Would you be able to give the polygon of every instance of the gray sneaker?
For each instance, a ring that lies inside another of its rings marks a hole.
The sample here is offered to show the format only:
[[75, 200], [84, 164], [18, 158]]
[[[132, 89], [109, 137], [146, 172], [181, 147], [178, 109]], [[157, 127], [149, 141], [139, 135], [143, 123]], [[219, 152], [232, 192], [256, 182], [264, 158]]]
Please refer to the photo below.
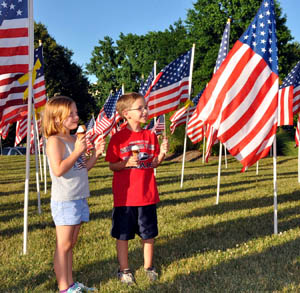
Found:
[[119, 268], [118, 273], [118, 279], [123, 283], [128, 284], [126, 285], [131, 285], [135, 283], [135, 279], [133, 274], [130, 269], [126, 269], [122, 271]]
[[158, 273], [156, 271], [154, 267], [152, 267], [145, 269], [144, 267], [144, 270], [146, 273], [150, 281], [156, 281], [158, 278]]

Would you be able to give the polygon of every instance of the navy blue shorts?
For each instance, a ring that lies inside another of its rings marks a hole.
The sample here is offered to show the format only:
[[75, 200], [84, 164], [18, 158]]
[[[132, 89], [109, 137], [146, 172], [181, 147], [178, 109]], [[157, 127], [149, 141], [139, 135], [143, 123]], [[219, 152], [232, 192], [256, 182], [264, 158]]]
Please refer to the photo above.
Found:
[[156, 209], [156, 205], [141, 206], [137, 207], [133, 206], [129, 206], [115, 207], [112, 213], [112, 225], [111, 236], [119, 240], [127, 240], [134, 239], [136, 234], [140, 236], [143, 240], [152, 239], [158, 235], [157, 214]]

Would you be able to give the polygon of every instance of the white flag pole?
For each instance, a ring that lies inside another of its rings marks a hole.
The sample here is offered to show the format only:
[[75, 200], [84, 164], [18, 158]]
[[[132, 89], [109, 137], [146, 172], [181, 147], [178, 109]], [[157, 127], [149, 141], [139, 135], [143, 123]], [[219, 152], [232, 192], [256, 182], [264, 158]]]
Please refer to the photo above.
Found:
[[[204, 165], [205, 161], [205, 149], [206, 137], [204, 134], [203, 141], [203, 149], [202, 162]], [[205, 127], [206, 128], [206, 126], [202, 126]], [[206, 131], [206, 129], [204, 130]]]
[[273, 176], [274, 194], [274, 234], [278, 234], [278, 224], [277, 213], [278, 209], [277, 204], [277, 151], [276, 138], [276, 134], [274, 139], [273, 146]]
[[256, 175], [260, 174], [259, 173], [259, 161], [257, 161], [256, 166]]
[[[153, 72], [154, 70], [153, 75], [154, 73], [152, 84], [153, 84], [156, 78], [157, 72], [157, 62], [156, 60], [154, 61], [153, 70], [154, 68]], [[156, 168], [154, 168], [154, 175], [156, 178]], [[152, 118], [154, 119], [154, 126], [156, 123], [156, 117]]]
[[36, 129], [37, 125], [35, 117], [35, 112], [33, 107], [33, 124], [34, 142], [35, 159], [36, 175], [36, 182], [37, 190], [38, 208], [38, 213], [41, 214], [41, 208], [40, 193], [39, 174], [39, 160], [38, 147], [38, 143], [39, 143], [37, 134], [38, 130]]
[[24, 225], [23, 246], [23, 254], [27, 254], [27, 248], [28, 226], [28, 209], [29, 189], [30, 167], [30, 129], [31, 125], [32, 107], [32, 96], [33, 91], [32, 84], [32, 75], [34, 59], [34, 34], [33, 11], [33, 0], [28, 0], [28, 16], [29, 28], [28, 26], [29, 34], [29, 70], [28, 75], [29, 73], [28, 88], [29, 92], [28, 97], [28, 108], [27, 131], [26, 154], [26, 168], [25, 181], [24, 204]]
[[[188, 121], [189, 117], [189, 108], [188, 106], [187, 113], [185, 129], [184, 146], [183, 156], [182, 159], [182, 164], [181, 181], [180, 186], [182, 189], [183, 185], [184, 169], [186, 152], [187, 134]], [[189, 82], [188, 95], [188, 99], [191, 100], [192, 81], [193, 66], [194, 60], [195, 44], [193, 44], [192, 49], [191, 56], [190, 69]]]
[[222, 153], [222, 144], [220, 141], [219, 153], [219, 157], [218, 172], [217, 190], [216, 203], [217, 204], [219, 203], [219, 199], [220, 187], [220, 181], [221, 169]]
[[225, 144], [224, 147], [224, 151], [225, 165], [226, 170], [228, 166], [227, 163], [227, 152]]
[[43, 142], [43, 146], [42, 151], [43, 149], [43, 160], [44, 176], [44, 192], [46, 195], [47, 191], [47, 160], [45, 148], [46, 141], [44, 136], [42, 136]]

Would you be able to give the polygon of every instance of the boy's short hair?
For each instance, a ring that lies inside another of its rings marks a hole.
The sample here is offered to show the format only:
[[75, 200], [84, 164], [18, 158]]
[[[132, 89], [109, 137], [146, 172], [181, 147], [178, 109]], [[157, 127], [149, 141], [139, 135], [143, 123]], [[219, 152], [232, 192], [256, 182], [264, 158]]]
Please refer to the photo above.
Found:
[[70, 115], [71, 109], [71, 105], [76, 102], [74, 102], [71, 98], [64, 96], [55, 96], [51, 98], [50, 98], [48, 102], [46, 104], [42, 120], [42, 125], [43, 133], [46, 138], [50, 137], [51, 135], [55, 135], [61, 132], [63, 132], [63, 121]]
[[121, 96], [118, 100], [116, 105], [116, 109], [119, 114], [122, 118], [124, 118], [123, 113], [123, 111], [131, 107], [132, 104], [137, 100], [141, 98], [144, 99], [144, 96], [139, 93], [133, 92], [129, 92], [131, 93], [126, 93]]

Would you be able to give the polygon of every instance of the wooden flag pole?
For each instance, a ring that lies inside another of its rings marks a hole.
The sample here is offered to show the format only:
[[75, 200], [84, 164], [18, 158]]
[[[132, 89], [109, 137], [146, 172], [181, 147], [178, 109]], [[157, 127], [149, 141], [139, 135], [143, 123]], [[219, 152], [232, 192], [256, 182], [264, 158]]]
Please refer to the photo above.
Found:
[[[189, 117], [189, 107], [187, 110], [186, 124], [185, 128], [184, 147], [183, 155], [182, 160], [182, 164], [181, 181], [180, 186], [182, 189], [183, 185], [184, 169], [186, 152], [187, 134], [188, 121]], [[191, 100], [192, 83], [192, 79], [193, 67], [194, 60], [195, 44], [193, 44], [192, 49], [191, 56], [190, 69], [189, 82], [188, 95], [188, 99]]]
[[29, 92], [28, 99], [28, 109], [27, 113], [28, 117], [27, 122], [27, 131], [26, 154], [26, 168], [25, 181], [24, 204], [24, 221], [23, 250], [23, 254], [27, 254], [27, 249], [28, 227], [28, 211], [29, 189], [30, 167], [30, 130], [31, 126], [32, 106], [33, 87], [32, 86], [32, 75], [34, 59], [34, 34], [33, 11], [33, 0], [28, 0], [28, 5], [29, 37], [29, 73], [28, 88]]

